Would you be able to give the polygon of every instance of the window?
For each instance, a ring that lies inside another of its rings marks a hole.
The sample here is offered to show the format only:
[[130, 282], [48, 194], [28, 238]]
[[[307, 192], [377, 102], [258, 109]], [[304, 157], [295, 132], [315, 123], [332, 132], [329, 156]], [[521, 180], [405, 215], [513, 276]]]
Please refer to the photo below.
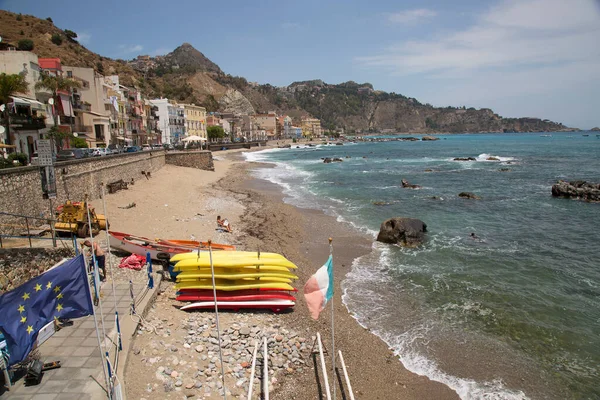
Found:
[[73, 76], [72, 71], [67, 71], [67, 76], [68, 78], [72, 78]]

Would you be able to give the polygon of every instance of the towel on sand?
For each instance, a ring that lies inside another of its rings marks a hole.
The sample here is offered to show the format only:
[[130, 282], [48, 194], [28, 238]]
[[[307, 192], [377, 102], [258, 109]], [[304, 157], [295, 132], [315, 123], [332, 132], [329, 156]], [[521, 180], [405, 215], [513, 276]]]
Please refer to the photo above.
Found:
[[146, 257], [144, 257], [139, 255], [133, 254], [131, 255], [123, 258], [119, 264], [119, 268], [127, 268], [135, 270], [141, 270], [142, 268], [146, 263]]

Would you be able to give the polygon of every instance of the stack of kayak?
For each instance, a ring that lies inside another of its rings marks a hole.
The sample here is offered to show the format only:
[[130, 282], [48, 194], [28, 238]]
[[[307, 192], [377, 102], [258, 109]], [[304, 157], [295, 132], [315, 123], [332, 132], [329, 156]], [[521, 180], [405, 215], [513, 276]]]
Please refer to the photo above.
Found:
[[[217, 304], [219, 308], [236, 310], [265, 308], [278, 312], [295, 306], [295, 297], [289, 293], [297, 291], [291, 285], [292, 281], [299, 278], [290, 271], [298, 268], [293, 263], [280, 254], [237, 251], [212, 252], [212, 262], [214, 273]], [[204, 251], [178, 254], [171, 258], [176, 279], [178, 293], [177, 300], [192, 303], [182, 307], [181, 310], [210, 309], [215, 308], [211, 264], [211, 255]]]

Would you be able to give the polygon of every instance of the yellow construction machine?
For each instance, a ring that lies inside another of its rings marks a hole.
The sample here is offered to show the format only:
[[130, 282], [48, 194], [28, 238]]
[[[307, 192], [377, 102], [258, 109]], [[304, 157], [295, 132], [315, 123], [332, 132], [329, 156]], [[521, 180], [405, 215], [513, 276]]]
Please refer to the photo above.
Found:
[[[76, 235], [81, 238], [88, 237], [90, 233], [90, 225], [94, 236], [98, 234], [99, 230], [107, 230], [108, 223], [104, 215], [96, 213], [94, 207], [89, 206], [86, 199], [84, 202], [72, 202], [68, 200], [64, 204], [57, 207], [55, 228], [56, 232], [64, 232]], [[89, 215], [86, 209], [89, 207]]]

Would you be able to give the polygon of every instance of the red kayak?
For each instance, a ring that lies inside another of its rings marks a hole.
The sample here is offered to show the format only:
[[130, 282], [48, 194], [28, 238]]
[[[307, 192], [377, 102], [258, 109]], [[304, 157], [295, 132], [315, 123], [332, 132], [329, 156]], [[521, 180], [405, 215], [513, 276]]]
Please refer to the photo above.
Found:
[[[222, 309], [228, 309], [236, 311], [243, 309], [269, 309], [276, 313], [295, 306], [295, 301], [276, 299], [273, 300], [251, 301], [233, 301], [231, 302], [218, 300], [217, 303], [218, 307]], [[215, 306], [214, 301], [207, 301], [205, 302], [198, 302], [186, 305], [180, 308], [184, 311], [197, 310], [213, 310]]]
[[[287, 292], [279, 291], [274, 291], [239, 290], [229, 292], [217, 291], [217, 301], [238, 301], [242, 302], [251, 301], [274, 300], [286, 300], [295, 301], [295, 297]], [[186, 291], [180, 291], [176, 299], [179, 301], [213, 301], [214, 299], [212, 290], [202, 290], [192, 291], [188, 290]]]

